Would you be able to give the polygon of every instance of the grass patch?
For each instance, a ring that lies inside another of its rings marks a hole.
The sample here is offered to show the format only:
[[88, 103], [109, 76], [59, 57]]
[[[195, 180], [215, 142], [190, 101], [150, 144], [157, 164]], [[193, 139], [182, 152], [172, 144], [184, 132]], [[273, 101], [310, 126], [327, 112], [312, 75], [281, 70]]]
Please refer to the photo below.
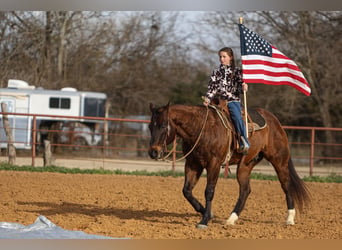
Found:
[[183, 172], [164, 171], [150, 172], [145, 170], [137, 171], [139, 170], [133, 171], [126, 171], [119, 169], [115, 170], [97, 169], [88, 169], [70, 168], [55, 166], [38, 167], [28, 166], [24, 166], [10, 165], [6, 163], [0, 163], [0, 170], [11, 171], [16, 171], [39, 172], [51, 172], [55, 173], [74, 174], [92, 174], [123, 175], [127, 175], [150, 176], [162, 176], [164, 177], [171, 176], [175, 177], [180, 176], [184, 176]]
[[322, 177], [320, 176], [318, 176], [304, 177], [303, 180], [309, 182], [314, 182], [331, 183], [342, 183], [342, 176], [335, 174], [330, 174], [330, 175]]
[[[184, 176], [184, 172], [174, 172], [170, 170], [166, 171], [162, 171], [150, 172], [145, 170], [135, 171], [126, 171], [119, 169], [115, 170], [97, 169], [90, 169], [68, 168], [56, 166], [37, 167], [29, 166], [21, 166], [11, 165], [7, 163], [0, 163], [0, 171], [17, 171], [40, 172], [48, 172], [70, 174], [100, 174], [125, 175], [148, 176], [175, 177], [180, 177]], [[328, 176], [318, 176], [304, 177], [303, 180], [307, 182], [337, 183], [342, 183], [342, 176], [336, 174], [332, 174]], [[269, 175], [258, 173], [251, 173], [251, 179], [262, 180], [270, 180], [274, 181], [278, 180], [277, 176], [273, 175]], [[227, 177], [230, 179], [236, 179], [236, 174], [231, 174]], [[220, 174], [220, 178], [224, 178], [224, 174]], [[207, 176], [204, 173], [203, 176]]]
[[[277, 176], [273, 175], [270, 175], [258, 173], [251, 173], [251, 179], [262, 180], [278, 180]], [[236, 174], [229, 174], [227, 178], [232, 179], [236, 179]], [[221, 173], [220, 176], [222, 178], [224, 178], [224, 174]]]

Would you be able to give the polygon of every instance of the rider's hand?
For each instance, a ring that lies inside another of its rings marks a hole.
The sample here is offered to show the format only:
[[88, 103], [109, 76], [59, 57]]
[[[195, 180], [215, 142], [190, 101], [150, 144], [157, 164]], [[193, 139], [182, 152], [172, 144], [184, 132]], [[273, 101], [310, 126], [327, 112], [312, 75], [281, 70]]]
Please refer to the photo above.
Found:
[[204, 106], [208, 106], [210, 104], [210, 100], [206, 97], [205, 96], [203, 104]]
[[242, 83], [242, 87], [243, 91], [246, 91], [247, 93], [248, 89], [248, 85], [246, 83]]

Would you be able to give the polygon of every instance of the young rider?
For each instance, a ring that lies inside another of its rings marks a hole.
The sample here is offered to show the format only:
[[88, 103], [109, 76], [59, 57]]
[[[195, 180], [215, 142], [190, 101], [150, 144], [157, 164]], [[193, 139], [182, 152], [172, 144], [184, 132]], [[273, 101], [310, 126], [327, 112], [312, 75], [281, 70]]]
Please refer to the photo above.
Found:
[[230, 113], [234, 126], [238, 134], [240, 149], [239, 151], [246, 154], [250, 146], [246, 133], [246, 128], [241, 116], [241, 101], [240, 96], [243, 92], [248, 90], [248, 85], [243, 82], [242, 73], [241, 69], [235, 66], [234, 54], [232, 49], [228, 47], [223, 47], [225, 48], [220, 49], [218, 53], [220, 62], [220, 66], [216, 69], [214, 69], [209, 81], [207, 91], [203, 105], [208, 106], [214, 97], [218, 97], [227, 101], [228, 109]]

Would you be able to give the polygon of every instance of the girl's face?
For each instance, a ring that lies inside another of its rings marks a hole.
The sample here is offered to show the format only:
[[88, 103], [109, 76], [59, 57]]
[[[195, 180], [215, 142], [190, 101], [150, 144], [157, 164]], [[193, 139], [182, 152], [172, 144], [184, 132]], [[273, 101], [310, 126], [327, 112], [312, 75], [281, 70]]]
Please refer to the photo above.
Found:
[[221, 51], [219, 54], [220, 63], [223, 65], [227, 66], [231, 64], [232, 57], [228, 55], [228, 53], [224, 51]]

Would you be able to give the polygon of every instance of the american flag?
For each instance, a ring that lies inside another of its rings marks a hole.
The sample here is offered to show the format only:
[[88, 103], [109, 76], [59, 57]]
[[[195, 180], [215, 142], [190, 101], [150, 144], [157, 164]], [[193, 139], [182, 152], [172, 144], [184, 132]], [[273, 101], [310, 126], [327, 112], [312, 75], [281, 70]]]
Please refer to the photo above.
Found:
[[247, 28], [243, 25], [239, 23], [241, 49], [243, 76], [245, 83], [258, 83], [276, 85], [287, 85], [292, 86], [306, 95], [311, 96], [311, 90], [304, 76], [295, 62], [290, 59], [281, 52], [275, 47], [255, 33]]

